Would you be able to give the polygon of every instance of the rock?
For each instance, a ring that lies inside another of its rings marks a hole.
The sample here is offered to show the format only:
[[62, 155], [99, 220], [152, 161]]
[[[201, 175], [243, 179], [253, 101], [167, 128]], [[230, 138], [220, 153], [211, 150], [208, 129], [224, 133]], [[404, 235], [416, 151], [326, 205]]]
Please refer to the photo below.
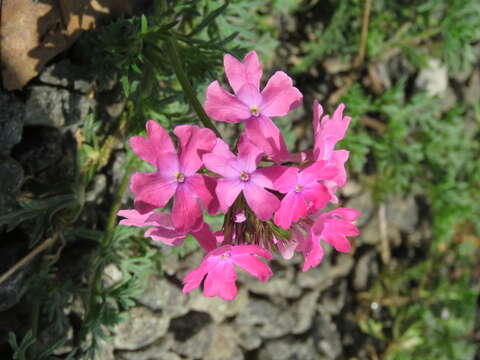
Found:
[[360, 215], [355, 224], [360, 227], [366, 224], [371, 218], [375, 210], [376, 206], [373, 200], [371, 191], [364, 191], [359, 195], [351, 199], [346, 203], [345, 207], [352, 208], [359, 210], [361, 214]]
[[[332, 266], [328, 261], [328, 255], [324, 256], [324, 260], [318, 267], [310, 269], [306, 272], [299, 273], [297, 277], [297, 282], [300, 287], [314, 289], [322, 291], [330, 287], [334, 283], [336, 279], [346, 276], [350, 271], [353, 266], [354, 260], [350, 254], [338, 254], [336, 258], [336, 264]], [[330, 251], [332, 250], [329, 246], [325, 246], [324, 249]]]
[[43, 125], [57, 127], [61, 127], [65, 125], [69, 125], [76, 124], [84, 120], [89, 111], [94, 108], [94, 100], [82, 95], [72, 93], [66, 90], [48, 86], [33, 86], [26, 104], [25, 121], [25, 125]]
[[283, 268], [274, 271], [274, 276], [271, 277], [268, 282], [261, 282], [257, 279], [249, 274], [244, 272], [238, 272], [238, 279], [247, 286], [248, 290], [254, 293], [262, 295], [266, 295], [271, 297], [280, 296], [284, 298], [298, 298], [301, 293], [300, 287], [296, 284], [295, 277], [295, 271], [292, 266]]
[[[208, 313], [216, 323], [222, 323], [227, 317], [231, 317], [236, 315], [248, 305], [248, 294], [246, 288], [240, 287], [236, 298], [231, 301], [227, 301], [217, 298], [211, 298], [203, 296], [201, 293], [196, 293], [189, 295], [188, 308], [198, 311]], [[186, 296], [180, 292], [180, 296]]]
[[416, 202], [414, 196], [410, 196], [406, 198], [396, 197], [390, 200], [386, 205], [386, 216], [387, 222], [389, 226], [393, 225], [401, 231], [408, 233], [413, 233], [416, 229], [418, 224], [419, 218], [419, 210]]
[[13, 146], [20, 142], [21, 139], [25, 113], [25, 106], [13, 96], [0, 92], [0, 110], [1, 108], [0, 117], [0, 153], [7, 153], [11, 150]]
[[348, 197], [348, 198], [356, 196], [360, 194], [362, 190], [362, 186], [357, 182], [351, 179], [349, 179], [344, 187], [340, 188], [339, 190], [343, 196]]
[[133, 307], [128, 312], [128, 319], [117, 326], [115, 330], [114, 345], [116, 349], [125, 350], [136, 350], [144, 347], [152, 343], [166, 334], [169, 325], [170, 317], [154, 313], [144, 307]]
[[45, 68], [39, 76], [39, 80], [46, 85], [53, 85], [59, 87], [63, 87], [69, 90], [73, 90], [82, 93], [86, 94], [93, 90], [93, 80], [85, 78], [85, 70], [71, 63], [70, 59], [64, 59]]
[[377, 253], [374, 251], [369, 251], [360, 257], [356, 265], [355, 270], [353, 274], [353, 287], [358, 291], [367, 289], [368, 283], [369, 278], [373, 277], [377, 275], [379, 271], [379, 266], [376, 260]]
[[323, 314], [338, 315], [341, 311], [345, 305], [346, 301], [347, 291], [347, 282], [348, 281], [344, 280], [339, 283], [335, 284], [332, 288], [325, 292], [320, 301], [318, 308], [319, 312]]
[[292, 313], [278, 307], [267, 301], [251, 298], [247, 307], [244, 308], [238, 315], [235, 320], [236, 324], [252, 326], [257, 325], [259, 334], [263, 338], [273, 338], [280, 337], [289, 333], [295, 324], [295, 320]]
[[478, 100], [480, 97], [480, 71], [476, 70], [478, 71], [474, 71], [468, 82], [468, 83], [464, 91], [465, 93], [465, 101], [469, 104], [475, 105], [478, 104]]
[[438, 59], [432, 59], [434, 58], [428, 60], [427, 68], [421, 69], [415, 81], [415, 84], [418, 89], [425, 90], [429, 96], [433, 96], [443, 94], [446, 90], [448, 86], [448, 71], [446, 66], [441, 63]]
[[187, 305], [188, 297], [184, 294], [181, 291], [178, 287], [166, 279], [152, 273], [147, 279], [145, 290], [138, 299], [139, 302], [150, 309], [154, 311], [162, 310], [165, 315], [171, 318], [178, 317], [184, 315], [189, 311], [189, 307]]
[[240, 346], [245, 350], [250, 351], [256, 349], [260, 347], [263, 341], [258, 332], [258, 329], [254, 326], [247, 325], [243, 325], [235, 324], [235, 330], [237, 337], [237, 341]]
[[329, 316], [321, 315], [323, 316], [319, 316], [315, 322], [314, 334], [315, 344], [316, 348], [322, 352], [326, 355], [328, 359], [337, 359], [343, 354], [343, 350], [340, 335], [337, 328], [335, 324]]
[[331, 74], [336, 74], [342, 72], [348, 71], [352, 68], [351, 63], [352, 62], [348, 61], [345, 57], [327, 57], [323, 62], [322, 64], [326, 71]]
[[313, 341], [310, 337], [305, 341], [298, 341], [291, 337], [287, 337], [286, 339], [273, 340], [266, 343], [258, 353], [258, 360], [269, 360], [273, 359], [278, 360], [295, 360], [299, 359], [304, 360], [321, 360], [318, 355], [314, 347]]
[[210, 346], [214, 330], [211, 317], [205, 313], [192, 311], [181, 317], [172, 319], [169, 331], [174, 334], [175, 342], [172, 349], [176, 353], [192, 358], [203, 358]]
[[118, 267], [118, 266], [112, 263], [113, 264], [110, 264], [105, 267], [102, 279], [105, 284], [105, 287], [109, 287], [114, 285], [122, 280], [123, 276], [121, 271]]
[[236, 330], [229, 325], [223, 324], [215, 326], [213, 331], [212, 338], [209, 348], [206, 353], [204, 358], [211, 360], [224, 360], [243, 359], [243, 356], [240, 350], [237, 346], [236, 341]]
[[24, 179], [24, 172], [22, 166], [17, 161], [12, 158], [8, 156], [4, 156], [0, 155], [0, 192], [7, 194], [16, 194], [20, 189], [23, 183]]
[[94, 177], [93, 183], [93, 187], [85, 194], [85, 201], [88, 202], [93, 202], [98, 201], [96, 202], [103, 200], [103, 196], [101, 196], [105, 193], [107, 184], [107, 177], [103, 174], [99, 174]]
[[296, 334], [300, 334], [305, 332], [310, 329], [314, 316], [316, 309], [316, 304], [319, 297], [320, 291], [316, 290], [315, 291], [311, 291], [303, 295], [300, 300], [295, 303], [292, 307], [291, 311], [294, 315], [295, 319], [295, 324], [290, 333]]
[[358, 238], [359, 245], [378, 245], [381, 241], [380, 226], [378, 216], [376, 216], [369, 221], [367, 225], [363, 227]]
[[174, 343], [173, 334], [167, 334], [167, 335], [151, 344], [148, 348], [135, 351], [119, 351], [118, 354], [121, 359], [128, 360], [153, 360], [174, 359], [169, 351], [172, 347]]

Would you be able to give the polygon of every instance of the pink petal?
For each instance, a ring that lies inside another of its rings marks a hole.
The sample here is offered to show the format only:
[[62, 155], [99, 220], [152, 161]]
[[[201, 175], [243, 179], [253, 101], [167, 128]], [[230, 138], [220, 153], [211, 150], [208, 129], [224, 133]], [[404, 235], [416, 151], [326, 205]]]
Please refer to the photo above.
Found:
[[328, 189], [324, 184], [315, 184], [305, 187], [302, 191], [303, 196], [312, 202], [313, 208], [309, 210], [312, 213], [324, 208], [326, 205], [332, 198]]
[[350, 122], [351, 118], [347, 116], [343, 117], [344, 104], [340, 104], [337, 108], [332, 118], [327, 115], [323, 117], [319, 125], [316, 122], [314, 118], [315, 143], [314, 148], [315, 158], [318, 159], [329, 160], [331, 157], [335, 146], [337, 142], [344, 138], [345, 134]]
[[279, 208], [280, 204], [280, 200], [274, 195], [263, 188], [255, 184], [256, 183], [248, 182], [244, 188], [243, 192], [248, 205], [257, 216], [260, 220], [265, 221], [269, 220], [272, 216], [275, 211]]
[[175, 179], [180, 169], [180, 166], [178, 156], [176, 153], [169, 153], [165, 152], [157, 155], [157, 162], [156, 166], [160, 175], [166, 178], [170, 178]]
[[183, 233], [191, 232], [197, 230], [203, 223], [203, 217], [201, 209], [196, 197], [194, 196], [191, 188], [186, 184], [181, 184], [177, 188], [172, 209], [172, 221], [176, 230]]
[[237, 147], [238, 151], [238, 164], [242, 171], [246, 171], [247, 173], [251, 173], [255, 171], [263, 155], [263, 151], [253, 144], [247, 137], [242, 134]]
[[262, 101], [261, 110], [262, 114], [268, 117], [284, 116], [288, 114], [289, 111], [299, 106], [302, 102], [303, 96], [297, 88], [293, 87], [292, 79], [285, 73], [281, 71], [277, 71], [269, 80], [266, 86], [262, 91]]
[[291, 191], [282, 199], [280, 207], [275, 214], [274, 220], [275, 224], [285, 229], [289, 229], [292, 222], [297, 222], [301, 218], [307, 216], [307, 205], [302, 195], [293, 191]]
[[[278, 191], [282, 193], [286, 193], [294, 189], [298, 182], [297, 177], [300, 169], [292, 167], [286, 167], [286, 170], [282, 171], [276, 178], [273, 183], [273, 188]], [[262, 169], [267, 169], [266, 167]]]
[[349, 157], [349, 151], [345, 150], [335, 150], [337, 151], [333, 151], [332, 158], [332, 162], [336, 168], [338, 172], [336, 176], [332, 179], [339, 187], [343, 187], [346, 183], [347, 175], [345, 168], [345, 164]]
[[208, 297], [213, 297], [218, 296], [223, 299], [229, 301], [234, 299], [237, 294], [236, 279], [236, 275], [233, 263], [229, 259], [223, 260], [222, 258], [211, 270], [210, 268], [204, 283], [204, 295]]
[[215, 190], [217, 183], [217, 178], [205, 175], [195, 174], [186, 179], [186, 181], [195, 194], [200, 200], [202, 204], [210, 215], [214, 215], [218, 213], [219, 209], [219, 202]]
[[267, 154], [276, 162], [278, 163], [289, 156], [289, 154], [283, 136], [280, 131], [275, 125], [270, 118], [262, 115], [252, 118], [245, 124], [245, 132], [251, 142], [261, 149]]
[[276, 241], [276, 245], [279, 252], [282, 257], [287, 260], [292, 258], [298, 245], [297, 240], [296, 242], [293, 238], [287, 241]]
[[233, 256], [233, 263], [257, 278], [263, 282], [267, 281], [272, 274], [272, 271], [268, 265], [253, 255], [247, 254], [237, 255]]
[[203, 223], [203, 224], [198, 230], [194, 231], [192, 231], [192, 235], [198, 242], [203, 249], [207, 252], [211, 251], [215, 249], [217, 243], [215, 235], [213, 234], [211, 229], [209, 225], [205, 223]]
[[[151, 219], [152, 214], [157, 214], [153, 212], [148, 212], [144, 214], [139, 213], [137, 210], [131, 209], [133, 210], [122, 210], [118, 211], [117, 215], [125, 218], [120, 221], [119, 224], [124, 225], [131, 226], [135, 226], [139, 227], [157, 225], [156, 221]], [[169, 214], [164, 214], [167, 215]]]
[[212, 150], [216, 144], [216, 135], [209, 129], [191, 125], [181, 125], [174, 128], [174, 133], [179, 139], [179, 156], [181, 172], [185, 175], [191, 175], [197, 172], [203, 165], [202, 156]]
[[154, 227], [146, 230], [144, 237], [151, 237], [154, 241], [158, 241], [163, 243], [169, 246], [178, 246], [182, 244], [184, 239], [185, 239], [186, 235], [175, 230], [172, 225], [172, 228], [162, 227]]
[[338, 208], [328, 213], [331, 216], [338, 216], [343, 218], [347, 221], [351, 222], [357, 220], [360, 215], [360, 211], [355, 209], [349, 208]]
[[284, 177], [286, 176], [290, 176], [289, 179], [292, 179], [291, 175], [287, 174], [289, 173], [291, 168], [287, 166], [275, 165], [257, 169], [251, 177], [251, 181], [261, 187], [268, 188], [273, 190], [277, 190], [275, 182], [280, 179], [284, 179], [286, 181]]
[[133, 150], [141, 159], [148, 162], [154, 166], [157, 166], [157, 154], [164, 152], [169, 152], [174, 153], [175, 149], [171, 140], [167, 132], [157, 123], [152, 120], [149, 120], [146, 125], [147, 133], [147, 138], [136, 136], [130, 138], [130, 143]]
[[237, 245], [239, 246], [234, 246], [230, 247], [230, 252], [231, 250], [232, 255], [236, 256], [237, 255], [248, 254], [252, 254], [257, 256], [262, 257], [268, 260], [272, 259], [271, 253], [267, 250], [261, 247], [254, 245]]
[[225, 214], [238, 196], [240, 192], [244, 189], [245, 183], [237, 179], [229, 179], [223, 178], [218, 180], [217, 186], [215, 191], [220, 204], [220, 208]]
[[311, 230], [307, 238], [308, 245], [304, 252], [304, 257], [305, 261], [301, 272], [304, 272], [313, 267], [317, 266], [321, 263], [324, 254], [323, 249], [318, 238], [314, 236]]
[[135, 208], [139, 213], [143, 214], [157, 208], [163, 208], [168, 202], [175, 192], [177, 187], [177, 182], [173, 179], [166, 179], [157, 173], [135, 173], [132, 177], [130, 186], [131, 190], [135, 195]]
[[262, 96], [259, 91], [254, 85], [248, 83], [241, 87], [237, 94], [238, 99], [248, 106], [253, 116], [257, 116], [252, 113], [252, 107], [256, 107], [259, 114], [260, 110], [260, 105], [262, 102]]
[[203, 155], [202, 159], [206, 168], [214, 172], [227, 178], [238, 178], [242, 170], [238, 165], [237, 159], [234, 154], [230, 152], [228, 145], [222, 140], [217, 138], [217, 142], [211, 153]]
[[302, 186], [306, 186], [310, 184], [314, 183], [320, 180], [330, 180], [334, 178], [338, 173], [338, 169], [334, 166], [330, 165], [325, 161], [321, 160], [315, 162], [311, 165], [304, 169], [299, 173], [298, 180], [298, 184]]
[[232, 123], [236, 123], [244, 121], [251, 117], [251, 112], [249, 108], [235, 96], [221, 88], [218, 81], [214, 81], [207, 89], [206, 100], [204, 105], [206, 113], [215, 120]]
[[198, 268], [193, 270], [186, 275], [183, 280], [184, 286], [182, 291], [183, 293], [187, 293], [194, 289], [199, 287], [204, 278], [208, 271], [207, 266], [205, 261], [202, 261], [202, 262]]
[[259, 89], [259, 85], [262, 74], [262, 69], [257, 55], [255, 51], [251, 51], [243, 58], [243, 64], [238, 60], [227, 53], [224, 57], [224, 65], [227, 78], [234, 92], [238, 92], [241, 87], [247, 83], [249, 83]]

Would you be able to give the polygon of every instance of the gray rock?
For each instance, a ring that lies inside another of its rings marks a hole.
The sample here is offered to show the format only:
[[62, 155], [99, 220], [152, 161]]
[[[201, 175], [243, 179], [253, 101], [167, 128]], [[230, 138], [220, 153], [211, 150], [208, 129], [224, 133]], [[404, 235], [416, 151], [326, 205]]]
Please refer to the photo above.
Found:
[[427, 67], [421, 70], [418, 75], [415, 81], [416, 87], [427, 92], [430, 96], [434, 96], [439, 94], [443, 94], [446, 90], [448, 86], [448, 70], [446, 66], [441, 63], [438, 59], [432, 59], [434, 58], [428, 60]]
[[44, 84], [57, 86], [67, 88], [70, 90], [74, 90], [85, 94], [93, 90], [94, 84], [92, 80], [84, 77], [85, 71], [79, 67], [72, 64], [69, 59], [64, 59], [45, 68], [39, 76], [39, 80]]
[[[350, 271], [354, 264], [354, 260], [350, 254], [338, 254], [335, 265], [333, 267], [329, 262], [328, 255], [325, 255], [323, 261], [318, 267], [309, 269], [308, 271], [299, 273], [297, 277], [297, 282], [300, 287], [314, 289], [322, 291], [328, 288], [334, 284], [336, 279], [346, 276]], [[331, 247], [327, 245], [323, 247], [326, 250], [331, 251]]]
[[189, 311], [189, 307], [187, 305], [188, 297], [182, 293], [179, 288], [166, 279], [154, 274], [153, 274], [148, 277], [145, 290], [138, 300], [142, 304], [154, 311], [162, 310], [164, 315], [172, 318], [184, 315]]
[[17, 161], [10, 157], [6, 156], [0, 155], [0, 192], [7, 194], [16, 194], [20, 189], [23, 183], [24, 177], [24, 172], [22, 166]]
[[280, 296], [284, 298], [298, 298], [301, 293], [300, 287], [296, 284], [295, 277], [295, 269], [291, 266], [277, 270], [268, 282], [262, 282], [248, 274], [244, 272], [239, 272], [238, 277], [239, 281], [243, 282], [251, 292], [262, 295], [266, 295], [271, 297]]
[[338, 359], [343, 353], [343, 349], [340, 335], [337, 328], [335, 324], [329, 316], [322, 315], [318, 317], [315, 323], [314, 335], [315, 341], [315, 345], [318, 350], [325, 354], [328, 359]]
[[300, 334], [305, 332], [310, 329], [314, 316], [316, 309], [316, 304], [319, 297], [320, 291], [316, 290], [315, 291], [311, 291], [303, 295], [300, 300], [293, 304], [291, 312], [294, 314], [295, 320], [295, 324], [290, 333], [296, 334]]
[[243, 309], [236, 318], [235, 321], [238, 325], [257, 326], [259, 335], [263, 338], [273, 338], [280, 337], [289, 333], [295, 324], [295, 320], [292, 313], [284, 310], [287, 310], [284, 308], [280, 308], [267, 301], [252, 298], [249, 302], [248, 306]]
[[355, 270], [353, 274], [353, 287], [358, 291], [367, 289], [368, 284], [368, 279], [378, 274], [379, 266], [376, 257], [377, 253], [374, 251], [369, 251], [360, 257], [355, 267]]
[[244, 358], [240, 350], [237, 346], [236, 339], [236, 330], [229, 325], [222, 324], [214, 327], [212, 335], [212, 339], [209, 348], [206, 353], [204, 358], [211, 360], [231, 360], [236, 359], [240, 360]]
[[[248, 303], [248, 294], [246, 288], [240, 287], [236, 298], [231, 301], [227, 301], [217, 298], [209, 298], [198, 292], [189, 295], [188, 307], [183, 307], [198, 311], [208, 313], [216, 323], [222, 323], [227, 317], [231, 317], [236, 315], [246, 307]], [[180, 296], [185, 297], [180, 291]]]
[[299, 359], [304, 360], [321, 360], [318, 355], [318, 353], [315, 349], [312, 337], [303, 342], [295, 339], [291, 337], [287, 337], [286, 339], [273, 340], [266, 343], [264, 347], [258, 352], [258, 360], [295, 360]]
[[173, 347], [173, 351], [178, 354], [185, 356], [189, 358], [195, 358], [204, 359], [206, 354], [210, 348], [212, 341], [214, 329], [214, 324], [209, 324], [205, 327], [201, 329], [203, 330], [197, 332], [186, 340], [184, 341], [176, 341]]
[[152, 343], [166, 334], [169, 324], [170, 319], [169, 317], [154, 313], [143, 307], [134, 307], [129, 310], [128, 315], [128, 319], [117, 326], [115, 330], [114, 345], [116, 349], [125, 350], [136, 350], [144, 347]]
[[417, 204], [413, 196], [410, 196], [406, 198], [396, 197], [390, 200], [386, 205], [386, 218], [389, 225], [393, 225], [400, 230], [407, 233], [412, 233], [416, 230], [419, 219], [419, 212]]
[[348, 281], [344, 280], [338, 283], [323, 295], [320, 301], [318, 308], [319, 312], [323, 314], [338, 315], [341, 311], [345, 305], [346, 301], [347, 291], [347, 282]]
[[117, 354], [121, 359], [128, 360], [161, 360], [165, 359], [172, 358], [172, 356], [169, 350], [171, 349], [174, 343], [173, 334], [167, 334], [166, 336], [156, 341], [145, 349], [134, 351], [118, 351]]
[[467, 103], [474, 105], [478, 104], [478, 102], [480, 98], [480, 71], [476, 70], [478, 71], [473, 72], [473, 73], [468, 82], [467, 86], [464, 91], [465, 91], [465, 99]]
[[25, 113], [25, 106], [13, 96], [0, 92], [0, 153], [7, 153], [11, 150], [13, 146], [20, 142], [21, 139]]
[[364, 191], [359, 195], [351, 199], [346, 203], [345, 207], [352, 208], [356, 209], [360, 211], [360, 216], [356, 222], [356, 225], [360, 227], [364, 225], [369, 221], [373, 214], [375, 210], [376, 206], [373, 200], [371, 191]]
[[26, 104], [25, 125], [44, 125], [56, 127], [60, 127], [67, 125], [77, 124], [85, 118], [88, 113], [94, 106], [94, 100], [82, 95], [72, 93], [66, 90], [48, 86], [35, 86], [31, 88], [30, 95]]
[[263, 341], [259, 333], [257, 328], [253, 325], [243, 325], [235, 324], [235, 330], [237, 337], [237, 341], [240, 346], [245, 350], [250, 351], [256, 349], [260, 347]]
[[103, 174], [100, 174], [96, 175], [93, 181], [93, 186], [85, 195], [85, 201], [90, 202], [98, 201], [102, 201], [103, 200], [103, 196], [101, 196], [105, 193], [107, 184], [107, 177]]

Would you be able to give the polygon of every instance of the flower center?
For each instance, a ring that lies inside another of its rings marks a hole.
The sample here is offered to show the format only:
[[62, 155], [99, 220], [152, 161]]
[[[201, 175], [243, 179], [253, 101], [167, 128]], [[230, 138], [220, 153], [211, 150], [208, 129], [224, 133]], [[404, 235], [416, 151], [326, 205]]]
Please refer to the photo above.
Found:
[[251, 106], [250, 109], [252, 115], [257, 116], [260, 114], [260, 110], [259, 110], [258, 106], [254, 105], [255, 106]]
[[185, 181], [185, 177], [182, 173], [178, 172], [177, 171], [176, 178], [177, 182], [179, 183], [183, 183]]
[[229, 253], [225, 253], [219, 256], [221, 257], [219, 258], [224, 259], [230, 257], [230, 254]]
[[249, 174], [247, 172], [243, 171], [242, 172], [240, 175], [240, 180], [244, 181], [245, 182], [249, 180]]
[[301, 191], [302, 191], [303, 187], [300, 185], [296, 185], [295, 189], [295, 193], [296, 191], [297, 193]]

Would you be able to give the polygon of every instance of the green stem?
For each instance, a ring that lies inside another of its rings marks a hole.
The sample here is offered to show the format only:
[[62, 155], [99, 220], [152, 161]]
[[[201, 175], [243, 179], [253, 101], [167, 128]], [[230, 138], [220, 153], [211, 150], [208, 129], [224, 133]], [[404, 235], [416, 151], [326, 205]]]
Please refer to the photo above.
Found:
[[[95, 307], [97, 297], [101, 292], [101, 279], [105, 263], [105, 254], [107, 254], [112, 245], [117, 219], [117, 214], [120, 209], [123, 196], [128, 186], [131, 175], [135, 168], [137, 159], [134, 155], [129, 161], [127, 165], [126, 170], [118, 190], [114, 198], [107, 222], [105, 231], [100, 243], [100, 247], [97, 259], [95, 263], [90, 284], [90, 291], [84, 322], [88, 325]], [[86, 336], [87, 332], [85, 328], [81, 334], [81, 341]]]
[[[215, 133], [217, 137], [222, 138], [220, 133], [204, 110], [203, 107], [196, 96], [196, 93], [191, 84], [184, 69], [177, 49], [176, 41], [174, 34], [170, 34], [166, 42], [165, 48], [173, 67], [176, 76], [190, 104], [198, 116], [200, 120], [205, 127], [210, 129]], [[168, 7], [167, 0], [161, 0], [161, 10], [166, 11]]]

